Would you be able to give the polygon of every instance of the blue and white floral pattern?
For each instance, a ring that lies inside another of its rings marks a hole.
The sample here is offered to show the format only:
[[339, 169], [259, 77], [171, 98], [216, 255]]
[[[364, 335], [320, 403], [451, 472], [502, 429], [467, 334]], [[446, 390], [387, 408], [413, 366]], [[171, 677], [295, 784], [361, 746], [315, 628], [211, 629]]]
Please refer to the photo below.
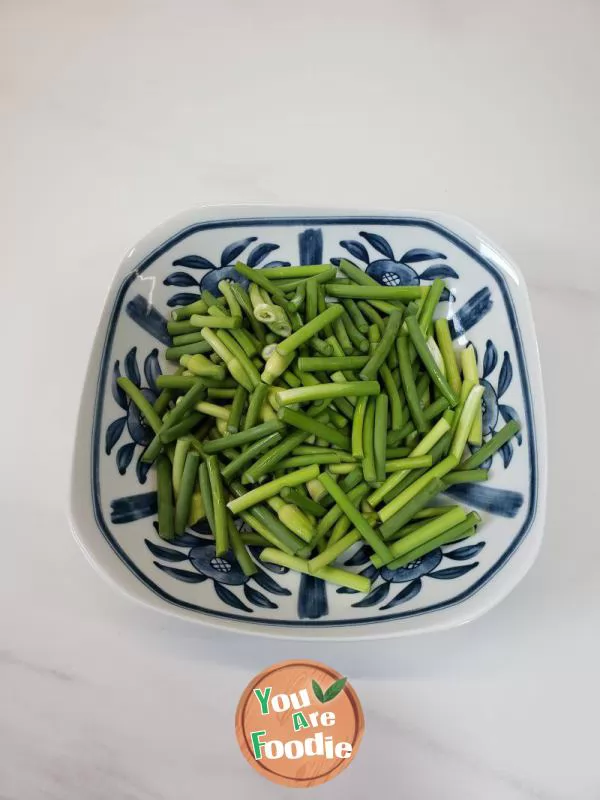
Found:
[[[491, 438], [500, 426], [500, 421], [520, 420], [516, 411], [512, 406], [499, 402], [510, 386], [513, 376], [512, 362], [508, 351], [504, 352], [496, 386], [492, 385], [491, 377], [496, 368], [498, 361], [498, 354], [494, 343], [488, 339], [483, 360], [483, 369], [481, 383], [484, 387], [483, 404], [484, 409], [483, 418], [483, 432], [484, 438]], [[505, 469], [509, 466], [513, 456], [513, 445], [510, 440], [501, 448], [500, 452]], [[522, 443], [522, 434], [520, 433], [515, 437], [519, 447]], [[488, 459], [482, 466], [487, 469], [491, 466], [492, 459]]]
[[[248, 281], [239, 275], [232, 265], [248, 250], [249, 246], [257, 241], [256, 235], [232, 243], [225, 247], [221, 254], [220, 263], [218, 267], [205, 257], [197, 254], [186, 255], [173, 261], [173, 267], [183, 267], [187, 270], [202, 270], [202, 274], [199, 280], [188, 271], [181, 271], [173, 272], [164, 279], [164, 285], [198, 289], [197, 292], [176, 293], [167, 301], [170, 307], [188, 304], [197, 300], [202, 290], [207, 290], [216, 296], [221, 294], [217, 284], [221, 281], [226, 279], [235, 281], [245, 286]], [[245, 263], [250, 267], [254, 268], [259, 267], [289, 266], [289, 262], [281, 261], [271, 261], [264, 263], [266, 258], [274, 251], [279, 249], [279, 245], [267, 241], [254, 246], [245, 257]]]
[[[356, 609], [377, 606], [383, 611], [394, 608], [415, 598], [420, 592], [423, 586], [422, 579], [426, 577], [442, 580], [451, 580], [462, 577], [478, 566], [479, 562], [471, 560], [471, 563], [445, 567], [442, 563], [444, 558], [454, 561], [467, 561], [475, 558], [485, 546], [484, 541], [475, 544], [456, 547], [456, 543], [447, 546], [443, 549], [439, 548], [393, 571], [386, 567], [377, 570], [369, 561], [372, 551], [367, 546], [363, 546], [343, 564], [347, 567], [354, 567], [368, 564], [359, 572], [372, 581], [373, 587], [368, 595], [352, 604]], [[386, 600], [394, 584], [407, 584], [389, 600]], [[340, 587], [337, 592], [341, 594], [356, 594], [355, 590]]]
[[[447, 263], [430, 265], [419, 274], [415, 269], [413, 265], [425, 262], [438, 261], [446, 261], [447, 255], [425, 248], [412, 248], [404, 253], [400, 258], [396, 259], [392, 247], [386, 238], [378, 234], [362, 231], [358, 234], [366, 241], [377, 254], [376, 258], [372, 260], [366, 247], [363, 243], [357, 240], [342, 240], [339, 244], [355, 258], [366, 265], [365, 273], [384, 286], [418, 286], [423, 281], [428, 281], [437, 278], [453, 278], [458, 279], [459, 274]], [[339, 266], [340, 258], [333, 258], [331, 262]], [[444, 299], [448, 299], [449, 293], [445, 292]]]
[[[261, 566], [256, 565], [256, 572], [251, 578], [244, 574], [230, 551], [221, 557], [216, 555], [213, 538], [206, 526], [201, 524], [192, 527], [199, 535], [187, 532], [174, 538], [168, 545], [145, 539], [146, 547], [156, 559], [154, 565], [172, 578], [190, 584], [197, 584], [210, 581], [218, 598], [228, 606], [247, 613], [253, 613], [253, 607], [269, 609], [278, 609], [277, 603], [251, 584], [255, 583], [270, 594], [285, 596], [291, 594], [290, 590], [282, 586], [267, 574]], [[281, 574], [288, 573], [287, 569], [273, 565], [267, 565]], [[235, 592], [240, 587], [247, 603]], [[189, 564], [193, 569], [184, 568], [183, 564]]]
[[[295, 620], [310, 625], [329, 618], [334, 596], [347, 598], [345, 615], [349, 621], [374, 621], [373, 616], [357, 616], [364, 609], [375, 609], [379, 618], [386, 618], [391, 610], [406, 605], [411, 609], [402, 614], [421, 613], [417, 600], [429, 581], [458, 582], [464, 592], [466, 576], [477, 573], [486, 542], [477, 537], [477, 541], [444, 546], [397, 570], [377, 569], [370, 563], [370, 549], [362, 545], [344, 564], [373, 580], [371, 593], [358, 599], [350, 589], [334, 589], [313, 576], [295, 576], [283, 568], [262, 564], [251, 579], [244, 575], [231, 553], [217, 558], [212, 538], [201, 522], [169, 543], [161, 541], [151, 524], [143, 541], [151, 561], [143, 570], [151, 582], [160, 573], [174, 584], [204, 585], [199, 591], [197, 607], [207, 613], [216, 613], [215, 598], [208, 601], [204, 587], [211, 585], [217, 602], [249, 618], [259, 608], [263, 613], [279, 611], [282, 599], [295, 599]], [[323, 227], [312, 225], [298, 231], [296, 253], [285, 252], [278, 243], [252, 235], [222, 245], [219, 259], [209, 258], [196, 247], [169, 261], [173, 268], [161, 281], [165, 287], [174, 289], [160, 310], [140, 294], [131, 295], [123, 307], [128, 318], [163, 346], [171, 342], [166, 328], [169, 308], [194, 301], [204, 288], [218, 295], [218, 282], [224, 278], [245, 282], [232, 267], [239, 257], [252, 268], [324, 262]], [[488, 285], [481, 286], [464, 302], [457, 304], [460, 269], [442, 250], [416, 244], [401, 250], [398, 257], [389, 237], [361, 228], [352, 238], [338, 239], [336, 244], [364, 268], [367, 274], [385, 286], [416, 285], [441, 277], [450, 283], [442, 300], [448, 303], [448, 316], [454, 338], [462, 337], [493, 309], [493, 296]], [[112, 360], [112, 397], [118, 411], [104, 427], [104, 455], [114, 458], [117, 471], [124, 479], [137, 452], [135, 471], [139, 485], [147, 481], [147, 466], [138, 458], [153, 434], [115, 381], [122, 373], [135, 383], [151, 403], [157, 398], [156, 378], [162, 373], [156, 346], [141, 352], [139, 343]], [[513, 358], [508, 348], [503, 348], [500, 361], [496, 344], [488, 338], [480, 364], [481, 382], [484, 388], [483, 438], [491, 438], [503, 422], [523, 416], [504, 399], [513, 381]], [[471, 506], [501, 517], [516, 517], [525, 501], [519, 487], [473, 485], [453, 486], [447, 493]], [[110, 500], [110, 523], [118, 528], [155, 518], [157, 508], [155, 491], [131, 492]], [[514, 443], [506, 444], [495, 459], [508, 471], [514, 455]], [[277, 250], [290, 260], [266, 261]], [[344, 256], [334, 250], [329, 260], [337, 265]], [[269, 575], [267, 571], [279, 573], [281, 584]], [[331, 624], [346, 620], [338, 612]], [[288, 601], [284, 622], [291, 623]], [[252, 547], [253, 558], [258, 560], [258, 551]], [[277, 619], [276, 614], [260, 621]], [[519, 434], [516, 447], [524, 440]]]
[[[136, 405], [132, 403], [123, 390], [119, 387], [117, 380], [121, 375], [120, 361], [116, 360], [113, 366], [111, 386], [113, 396], [117, 404], [125, 413], [113, 420], [107, 428], [105, 438], [105, 451], [108, 456], [124, 434], [126, 429], [131, 441], [120, 446], [116, 452], [116, 460], [119, 473], [124, 476], [133, 458], [137, 445], [140, 445], [140, 454], [153, 438], [153, 433], [141, 415]], [[132, 347], [124, 358], [125, 375], [135, 384], [150, 403], [154, 403], [158, 395], [156, 379], [161, 373], [157, 348], [153, 349], [144, 360], [143, 368], [146, 385], [142, 385], [140, 372], [137, 361], [137, 347]], [[136, 463], [136, 471], [139, 482], [144, 483], [150, 465], [142, 462], [138, 456]]]
[[[459, 275], [455, 269], [447, 263], [432, 263], [419, 273], [415, 269], [414, 265], [426, 262], [445, 262], [447, 257], [444, 253], [423, 247], [408, 249], [399, 259], [395, 258], [392, 247], [387, 239], [378, 234], [361, 231], [359, 234], [378, 255], [372, 259], [366, 246], [358, 240], [343, 240], [338, 243], [355, 258], [364, 264], [366, 274], [384, 286], [418, 286], [424, 281], [431, 281], [437, 278], [448, 279], [458, 279]], [[492, 307], [491, 293], [487, 287], [483, 287], [470, 298], [450, 319], [450, 329], [454, 338], [464, 333], [476, 324]], [[446, 288], [442, 291], [441, 300], [455, 300], [454, 295]], [[331, 258], [331, 263], [338, 266], [342, 258]]]

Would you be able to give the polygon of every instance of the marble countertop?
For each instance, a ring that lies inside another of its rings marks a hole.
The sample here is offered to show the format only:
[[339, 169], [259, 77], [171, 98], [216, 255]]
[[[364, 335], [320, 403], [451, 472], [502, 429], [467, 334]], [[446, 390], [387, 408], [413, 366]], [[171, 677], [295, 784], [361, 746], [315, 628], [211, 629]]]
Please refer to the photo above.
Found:
[[[600, 205], [598, 4], [581, 0], [571, 3], [386, 0], [326, 2], [105, 0], [6, 1], [0, 10], [2, 94], [0, 144], [3, 262], [0, 271], [3, 351], [0, 600], [0, 799], [6, 800], [183, 800], [212, 796], [278, 798], [287, 792], [254, 774], [237, 750], [232, 719], [241, 692], [252, 675], [273, 662], [296, 656], [320, 659], [349, 676], [360, 695], [366, 718], [365, 742], [350, 769], [314, 794], [348, 800], [372, 794], [423, 800], [593, 800], [600, 797], [600, 760], [597, 755], [600, 593], [596, 568], [600, 547], [595, 510], [597, 429], [589, 429], [600, 394], [599, 370], [591, 371], [590, 344], [600, 341], [597, 212]], [[513, 255], [528, 280], [544, 369], [550, 456], [547, 528], [540, 556], [528, 576], [502, 605], [469, 626], [440, 634], [371, 643], [301, 644], [239, 637], [171, 619], [137, 606], [97, 578], [72, 541], [66, 511], [75, 417], [88, 354], [107, 288], [121, 256], [138, 237], [166, 217], [194, 204], [239, 201], [446, 209], [470, 220]]]

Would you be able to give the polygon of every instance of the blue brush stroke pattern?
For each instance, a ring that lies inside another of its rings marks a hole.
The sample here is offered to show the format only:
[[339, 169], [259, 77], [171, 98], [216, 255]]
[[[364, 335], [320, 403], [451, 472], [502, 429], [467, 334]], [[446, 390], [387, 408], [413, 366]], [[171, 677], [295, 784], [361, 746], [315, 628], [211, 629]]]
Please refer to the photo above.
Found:
[[187, 268], [198, 269], [204, 269], [211, 270], [216, 268], [216, 265], [207, 259], [197, 255], [188, 255], [172, 262], [174, 266], [183, 266]]
[[442, 259], [446, 259], [446, 256], [442, 253], [423, 248], [414, 248], [404, 253], [400, 260], [404, 263], [408, 264], [421, 262], [427, 260]]
[[[515, 409], [511, 406], [504, 404], [499, 404], [498, 409], [503, 418], [506, 423], [511, 420], [515, 420], [521, 424], [519, 417]], [[520, 446], [522, 442], [522, 433], [520, 430], [516, 435], [516, 440]]]
[[307, 229], [299, 233], [298, 237], [300, 260], [301, 265], [321, 264], [323, 259], [323, 237], [321, 228], [315, 229]]
[[247, 600], [258, 607], [273, 609], [278, 608], [277, 604], [272, 601], [259, 591], [251, 587], [247, 584], [245, 584], [243, 590]]
[[486, 347], [483, 360], [483, 368], [482, 377], [487, 378], [497, 365], [498, 357], [497, 350], [493, 342], [489, 338], [486, 343]]
[[126, 377], [130, 379], [138, 388], [141, 386], [141, 378], [137, 362], [137, 349], [135, 346], [130, 349], [125, 357], [123, 364]]
[[174, 578], [183, 582], [195, 584], [202, 583], [207, 579], [207, 577], [196, 572], [192, 572], [188, 570], [171, 567], [164, 565], [159, 562], [155, 561], [154, 564], [157, 568]]
[[[211, 545], [214, 541], [211, 533], [209, 533], [210, 538], [203, 539], [196, 535], [185, 532], [185, 533], [177, 535], [170, 541], [170, 544], [180, 547], [192, 548], [194, 547]], [[156, 529], [158, 532], [158, 525], [156, 525]], [[197, 525], [192, 527], [196, 529]]]
[[298, 601], [298, 615], [299, 619], [317, 619], [328, 614], [328, 605], [326, 593], [325, 582], [311, 575], [302, 574], [300, 582]]
[[500, 371], [497, 390], [497, 397], [499, 398], [506, 392], [512, 381], [513, 373], [511, 361], [509, 353], [505, 350], [503, 358], [503, 362]]
[[504, 444], [500, 449], [500, 451], [503, 461], [503, 465], [505, 469], [509, 466], [513, 456], [513, 447], [510, 441]]
[[463, 561], [475, 557], [485, 546], [485, 542], [481, 542], [476, 544], [464, 546], [450, 551], [444, 551], [444, 556], [452, 560]]
[[220, 264], [222, 268], [228, 266], [238, 258], [248, 245], [257, 240], [257, 236], [252, 236], [233, 243], [225, 247], [222, 253]]
[[361, 575], [367, 577], [370, 579], [374, 579], [378, 573], [378, 569], [371, 563], [358, 573]]
[[358, 234], [363, 238], [376, 250], [390, 260], [395, 260], [394, 252], [388, 241], [383, 236], [376, 234], [362, 231]]
[[379, 603], [385, 599], [389, 593], [390, 585], [389, 583], [383, 583], [374, 588], [362, 599], [352, 604], [352, 607], [359, 608], [370, 607]]
[[157, 495], [155, 491], [118, 498], [111, 501], [111, 522], [114, 524], [121, 524], [128, 523], [157, 514]]
[[479, 562], [474, 562], [472, 563], [438, 570], [430, 573], [429, 577], [441, 580], [452, 580], [463, 576], [479, 565]]
[[248, 285], [247, 279], [239, 275], [233, 266], [228, 266], [213, 270], [204, 274], [200, 282], [200, 290], [207, 290], [217, 297], [222, 294], [218, 285], [221, 280], [229, 280], [234, 281], [245, 287]]
[[178, 550], [174, 550], [171, 548], [156, 544], [148, 539], [144, 539], [145, 543], [147, 547], [154, 556], [165, 561], [174, 562], [187, 561], [187, 555]]
[[499, 489], [473, 484], [465, 484], [451, 487], [446, 490], [446, 494], [475, 508], [507, 518], [515, 517], [523, 504], [523, 495], [515, 491]]
[[164, 279], [163, 284], [167, 286], [176, 286], [181, 288], [198, 286], [198, 281], [188, 273], [182, 272], [176, 272], [171, 274]]
[[372, 552], [370, 548], [366, 546], [363, 546], [347, 560], [344, 562], [344, 566], [361, 566], [369, 562], [371, 552]]
[[111, 389], [114, 400], [119, 405], [121, 409], [126, 410], [128, 409], [128, 399], [122, 388], [118, 385], [117, 380], [121, 376], [119, 360], [116, 360], [113, 367], [113, 371], [111, 381]]
[[198, 300], [200, 297], [200, 293], [194, 293], [184, 292], [182, 293], [178, 293], [174, 295], [167, 301], [167, 307], [172, 308], [179, 306], [187, 305]]
[[[209, 523], [204, 519], [200, 520], [190, 527], [192, 531], [196, 534], [200, 534], [202, 536], [209, 536], [212, 541], [213, 535]], [[199, 540], [204, 543], [206, 541], [203, 539]]]
[[107, 428], [105, 439], [105, 453], [110, 456], [112, 449], [122, 434], [127, 419], [126, 415], [113, 421]]
[[126, 314], [144, 330], [163, 344], [169, 346], [171, 345], [171, 338], [167, 330], [167, 321], [142, 295], [138, 294], [126, 304], [125, 310]]
[[251, 613], [254, 610], [245, 605], [232, 591], [221, 584], [216, 582], [213, 582], [214, 589], [218, 597], [225, 603], [234, 608]]
[[116, 458], [118, 471], [122, 475], [124, 475], [133, 457], [136, 445], [134, 441], [121, 446], [117, 452]]
[[148, 386], [155, 394], [159, 393], [156, 383], [157, 378], [162, 374], [158, 359], [158, 351], [155, 347], [146, 358], [143, 366], [145, 378]]
[[257, 572], [250, 577], [262, 588], [274, 594], [282, 595], [291, 596], [291, 591], [285, 587], [283, 587], [261, 569], [257, 567]]
[[450, 332], [453, 339], [463, 334], [477, 323], [491, 310], [493, 303], [489, 288], [484, 287], [473, 295], [453, 316], [449, 321]]
[[145, 462], [141, 461], [142, 452], [136, 463], [136, 473], [139, 483], [143, 485], [146, 481], [147, 475], [152, 465], [152, 464]]
[[279, 249], [279, 245], [272, 243], [262, 243], [255, 247], [249, 254], [246, 262], [248, 266], [253, 268], [257, 266], [273, 251]]
[[399, 605], [407, 602], [415, 597], [420, 593], [422, 586], [422, 582], [420, 578], [417, 579], [408, 584], [386, 604], [380, 607], [380, 610], [386, 610], [391, 609]]
[[340, 246], [347, 250], [351, 255], [369, 265], [370, 258], [366, 247], [360, 242], [352, 240], [340, 240]]
[[393, 569], [386, 566], [381, 569], [381, 576], [387, 581], [393, 583], [401, 583], [413, 580], [427, 575], [435, 569], [442, 560], [443, 556], [441, 549], [437, 548], [422, 556], [412, 563]]
[[420, 280], [433, 280], [437, 278], [453, 278], [458, 279], [459, 277], [455, 270], [449, 266], [445, 265], [437, 265], [425, 269], [420, 275]]

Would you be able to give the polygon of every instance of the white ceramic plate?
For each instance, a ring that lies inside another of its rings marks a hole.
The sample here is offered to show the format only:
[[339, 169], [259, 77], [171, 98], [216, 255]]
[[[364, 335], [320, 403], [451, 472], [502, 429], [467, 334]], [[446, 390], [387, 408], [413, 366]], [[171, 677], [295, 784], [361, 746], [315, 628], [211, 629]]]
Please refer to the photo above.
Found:
[[[524, 279], [518, 268], [488, 240], [463, 221], [446, 215], [253, 206], [204, 207], [185, 212], [151, 232], [127, 254], [112, 283], [92, 350], [79, 414], [73, 470], [71, 507], [74, 535], [93, 564], [129, 595], [157, 609], [188, 619], [242, 632], [297, 638], [372, 638], [433, 630], [460, 624], [479, 616], [508, 594], [529, 569], [539, 549], [544, 525], [546, 446], [544, 403], [536, 338]], [[149, 434], [114, 380], [124, 373], [154, 397], [156, 374], [173, 369], [159, 355], [168, 341], [165, 324], [171, 307], [198, 295], [200, 285], [215, 292], [218, 279], [235, 276], [230, 265], [239, 257], [256, 269], [275, 263], [320, 263], [342, 257], [351, 259], [383, 284], [419, 284], [444, 276], [451, 295], [440, 309], [449, 317], [458, 343], [474, 342], [486, 399], [484, 431], [487, 438], [514, 415], [522, 422], [522, 434], [492, 458], [489, 482], [458, 487], [453, 496], [485, 517], [477, 535], [463, 543], [447, 546], [398, 571], [375, 570], [361, 547], [345, 559], [346, 564], [373, 577], [373, 590], [365, 597], [274, 567], [248, 580], [231, 558], [216, 558], [211, 540], [201, 526], [167, 545], [155, 531], [156, 501], [153, 472], [145, 473], [139, 459]]]

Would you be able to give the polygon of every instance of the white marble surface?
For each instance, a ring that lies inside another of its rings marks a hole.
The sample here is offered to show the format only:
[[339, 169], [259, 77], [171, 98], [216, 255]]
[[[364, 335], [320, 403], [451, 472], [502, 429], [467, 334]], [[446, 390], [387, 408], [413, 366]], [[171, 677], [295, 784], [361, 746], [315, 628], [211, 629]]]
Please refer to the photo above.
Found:
[[[0, 200], [2, 211], [1, 318], [3, 346], [0, 587], [0, 799], [14, 800], [190, 800], [201, 796], [275, 798], [287, 793], [255, 775], [237, 752], [232, 719], [239, 694], [251, 676], [270, 663], [296, 655], [317, 658], [350, 675], [363, 701], [367, 727], [362, 749], [350, 770], [314, 793], [326, 798], [363, 798], [369, 793], [419, 800], [592, 800], [600, 797], [600, 762], [597, 751], [600, 598], [596, 463], [598, 372], [590, 372], [591, 343], [600, 341], [598, 302], [600, 279], [596, 216], [600, 207], [599, 3], [456, 0], [285, 3], [280, 0], [35, 2], [5, 0], [0, 6]], [[490, 235], [519, 262], [528, 280], [542, 353], [549, 425], [550, 469], [548, 524], [541, 555], [527, 578], [502, 605], [472, 625], [444, 634], [370, 644], [298, 645], [226, 635], [151, 613], [115, 593], [94, 574], [72, 540], [65, 514], [74, 423], [86, 361], [106, 289], [122, 254], [141, 234], [164, 218], [197, 202], [304, 202], [443, 209], [464, 216]]]

